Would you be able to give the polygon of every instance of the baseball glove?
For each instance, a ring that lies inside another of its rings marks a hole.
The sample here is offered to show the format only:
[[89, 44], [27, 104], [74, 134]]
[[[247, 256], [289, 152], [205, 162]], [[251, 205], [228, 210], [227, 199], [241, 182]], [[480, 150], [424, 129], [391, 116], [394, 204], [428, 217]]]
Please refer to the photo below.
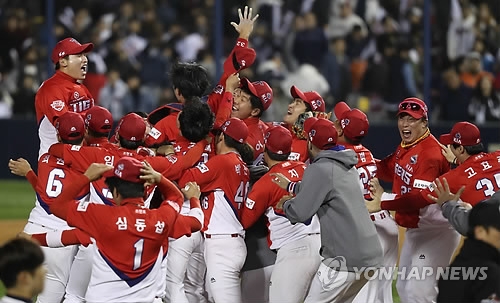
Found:
[[306, 139], [306, 137], [304, 134], [304, 124], [305, 120], [311, 117], [313, 117], [313, 113], [309, 111], [302, 113], [298, 116], [298, 117], [296, 121], [292, 127], [292, 132], [300, 139]]

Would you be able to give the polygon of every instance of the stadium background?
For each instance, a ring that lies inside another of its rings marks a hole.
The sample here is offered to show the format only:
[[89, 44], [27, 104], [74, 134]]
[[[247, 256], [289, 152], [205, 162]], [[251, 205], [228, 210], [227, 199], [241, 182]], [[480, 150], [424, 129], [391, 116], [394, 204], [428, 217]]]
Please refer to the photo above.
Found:
[[[0, 244], [21, 230], [33, 204], [34, 194], [28, 183], [11, 175], [7, 167], [8, 158], [24, 157], [29, 160], [35, 169], [38, 150], [37, 126], [34, 111], [34, 95], [39, 85], [54, 72], [48, 55], [57, 41], [70, 35], [81, 42], [94, 42], [95, 48], [89, 56], [89, 70], [86, 82], [98, 104], [108, 107], [117, 121], [127, 111], [138, 110], [149, 111], [159, 105], [174, 101], [168, 71], [173, 61], [198, 61], [207, 68], [215, 85], [221, 72], [221, 63], [234, 44], [237, 34], [228, 22], [238, 20], [237, 9], [247, 4], [256, 9], [260, 15], [249, 43], [259, 54], [253, 66], [242, 72], [241, 76], [270, 82], [275, 96], [272, 106], [262, 119], [269, 121], [280, 121], [290, 99], [288, 88], [294, 83], [304, 90], [317, 90], [326, 99], [328, 111], [339, 101], [343, 100], [367, 113], [370, 120], [370, 131], [364, 143], [379, 158], [389, 154], [400, 141], [394, 116], [395, 105], [406, 96], [420, 96], [429, 105], [431, 131], [436, 136], [449, 131], [454, 122], [464, 120], [475, 122], [480, 126], [484, 142], [489, 150], [498, 150], [500, 139], [500, 0], [370, 0], [265, 0], [243, 1], [201, 0], [147, 0], [143, 1], [55, 0], [0, 0], [0, 129], [7, 129], [7, 148], [0, 149], [3, 167], [0, 171]], [[492, 88], [489, 93], [482, 93], [478, 87], [484, 82]], [[132, 100], [133, 108], [124, 108], [122, 100]]]

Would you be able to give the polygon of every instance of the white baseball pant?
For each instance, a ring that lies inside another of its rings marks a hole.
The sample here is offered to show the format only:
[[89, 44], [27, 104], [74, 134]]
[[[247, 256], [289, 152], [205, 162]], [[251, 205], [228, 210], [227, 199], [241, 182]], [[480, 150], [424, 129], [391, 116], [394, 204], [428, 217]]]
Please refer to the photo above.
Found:
[[239, 235], [234, 234], [232, 235], [205, 235], [205, 248], [204, 255], [207, 268], [207, 273], [206, 277], [207, 281], [209, 296], [209, 300], [213, 298], [213, 302], [218, 303], [226, 302], [237, 303], [242, 303], [241, 292], [241, 285], [240, 272], [245, 260], [247, 251], [244, 239]]
[[[397, 225], [393, 218], [390, 215], [388, 211], [383, 210], [381, 211], [370, 215], [375, 225], [379, 239], [383, 249], [384, 255], [383, 265], [386, 269], [387, 272], [394, 269], [397, 263], [398, 255], [398, 238], [399, 230]], [[369, 280], [363, 287], [353, 301], [355, 303], [364, 303], [368, 302], [381, 303], [393, 303], [392, 282], [392, 278], [380, 278]]]
[[204, 295], [204, 281], [206, 269], [203, 256], [203, 237], [200, 232], [196, 232], [189, 237], [185, 236], [174, 240], [169, 241], [167, 260], [166, 289], [166, 298], [168, 302], [191, 303], [199, 302], [200, 303], [206, 302]]
[[94, 245], [90, 244], [87, 248], [82, 245], [80, 245], [71, 267], [69, 279], [66, 288], [66, 294], [63, 303], [81, 303], [85, 302], [85, 295], [87, 290], [91, 275], [92, 269], [92, 261]]
[[321, 262], [316, 275], [313, 279], [309, 292], [304, 302], [305, 303], [351, 303], [355, 297], [363, 286], [366, 284], [367, 280], [364, 273], [358, 273], [343, 271], [337, 271], [329, 267], [322, 262]]
[[[70, 246], [58, 248], [41, 247], [44, 253], [45, 259], [44, 263], [47, 269], [45, 285], [43, 292], [37, 296], [37, 303], [48, 303], [61, 302], [64, 296], [70, 273], [71, 266], [78, 249], [78, 245], [74, 245]], [[28, 222], [23, 231], [28, 234], [34, 234], [52, 232], [57, 230], [30, 222]]]
[[303, 238], [284, 245], [278, 249], [276, 262], [271, 277], [271, 283], [269, 289], [270, 298], [269, 303], [280, 303], [284, 302], [291, 303], [301, 303], [306, 296], [321, 262], [321, 257], [319, 253], [321, 242], [320, 233], [309, 235]]
[[268, 266], [251, 270], [243, 271], [241, 274], [242, 303], [253, 303], [257, 302], [268, 303], [269, 301], [269, 288], [271, 277], [274, 267], [274, 265], [270, 265]]
[[424, 279], [417, 279], [413, 277], [409, 279], [405, 279], [403, 275], [398, 274], [398, 278], [396, 286], [402, 303], [422, 303], [435, 302], [437, 295], [437, 281], [436, 279], [437, 267], [445, 267], [449, 265], [452, 256], [460, 241], [460, 236], [453, 228], [448, 225], [441, 226], [420, 228], [415, 228], [407, 229], [400, 257], [399, 268], [399, 272], [408, 275], [413, 268], [417, 268], [419, 274], [424, 272], [423, 266], [427, 268], [433, 267], [432, 274]]

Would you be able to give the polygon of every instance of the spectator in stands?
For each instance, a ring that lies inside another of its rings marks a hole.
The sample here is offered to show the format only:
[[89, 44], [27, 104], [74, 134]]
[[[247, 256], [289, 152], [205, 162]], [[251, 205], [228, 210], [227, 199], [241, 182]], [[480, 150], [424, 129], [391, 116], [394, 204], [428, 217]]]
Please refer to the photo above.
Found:
[[100, 105], [108, 109], [112, 113], [113, 117], [119, 118], [125, 115], [125, 114], [130, 111], [123, 107], [124, 100], [128, 92], [128, 87], [126, 83], [121, 79], [119, 71], [113, 68], [108, 71], [107, 77], [108, 81], [105, 86], [101, 89], [99, 97]]
[[462, 81], [467, 87], [471, 88], [475, 88], [478, 82], [483, 76], [487, 76], [493, 78], [490, 72], [483, 71], [481, 61], [481, 55], [476, 52], [470, 52], [466, 57], [462, 64], [461, 69], [460, 77]]
[[467, 121], [469, 117], [468, 112], [468, 108], [472, 94], [472, 89], [468, 87], [463, 83], [455, 69], [452, 67], [443, 73], [444, 84], [441, 89], [440, 96], [440, 116], [443, 120], [450, 121]]
[[[352, 85], [351, 80], [350, 61], [346, 54], [346, 43], [344, 38], [340, 37], [337, 37], [330, 40], [329, 45], [329, 49], [323, 58], [320, 71], [327, 81], [330, 88], [329, 92], [332, 97], [334, 102], [347, 100], [347, 96], [351, 91]], [[334, 106], [333, 105], [330, 101], [327, 105], [328, 109]]]
[[158, 104], [158, 100], [151, 91], [148, 90], [147, 87], [141, 86], [141, 80], [138, 74], [133, 74], [127, 77], [126, 81], [128, 88], [128, 90], [123, 99], [123, 103], [122, 105], [125, 112], [140, 111], [148, 113], [154, 110]]
[[500, 121], [500, 97], [498, 93], [493, 90], [493, 85], [492, 81], [490, 77], [485, 75], [479, 81], [475, 90], [471, 101], [468, 107], [468, 112], [475, 124], [483, 124], [486, 122]]
[[324, 57], [328, 50], [328, 43], [323, 29], [318, 26], [316, 16], [312, 13], [308, 13], [303, 16], [296, 17], [298, 18], [303, 18], [303, 27], [296, 32], [295, 40], [293, 44], [293, 53], [297, 60], [299, 65], [306, 64], [310, 64], [317, 68], [320, 68], [322, 58]]

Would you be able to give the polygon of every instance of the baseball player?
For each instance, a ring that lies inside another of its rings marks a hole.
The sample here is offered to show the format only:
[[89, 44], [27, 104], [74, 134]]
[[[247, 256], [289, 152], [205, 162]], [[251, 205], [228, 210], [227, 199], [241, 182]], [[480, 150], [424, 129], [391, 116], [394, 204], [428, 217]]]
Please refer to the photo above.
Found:
[[[239, 19], [239, 23], [231, 22], [231, 24], [239, 34], [239, 36], [233, 49], [225, 61], [223, 67], [224, 72], [218, 84], [208, 96], [206, 100], [212, 111], [216, 116], [214, 125], [214, 129], [219, 129], [224, 122], [230, 117], [232, 110], [233, 90], [239, 87], [239, 80], [238, 73], [242, 70], [251, 66], [256, 58], [256, 54], [254, 50], [248, 47], [248, 39], [253, 30], [254, 22], [258, 18], [258, 14], [253, 17], [252, 8], [245, 6], [244, 11], [238, 8]], [[192, 81], [190, 77], [193, 77], [192, 73], [177, 72], [172, 74], [172, 77], [180, 76], [178, 79], [173, 78], [175, 95], [181, 103], [181, 105], [176, 105], [172, 104], [161, 107], [151, 113], [148, 119], [155, 127], [155, 140], [146, 143], [170, 141], [174, 140], [178, 132], [176, 128], [175, 117], [163, 118], [169, 115], [176, 116], [182, 108], [182, 104], [188, 100], [187, 96], [202, 97], [204, 92], [201, 92], [198, 87], [194, 90], [184, 86], [188, 82], [197, 83], [196, 81]], [[172, 139], [166, 134], [174, 134]], [[200, 94], [192, 94], [197, 91]], [[175, 86], [178, 81], [179, 87]]]
[[[441, 135], [440, 142], [445, 145], [449, 145], [458, 165], [459, 166], [437, 178], [442, 179], [447, 179], [449, 186], [450, 192], [458, 192], [461, 187], [466, 186], [460, 198], [473, 206], [490, 197], [496, 192], [500, 190], [500, 151], [485, 154], [483, 145], [481, 141], [479, 129], [474, 124], [467, 122], [458, 122], [453, 127], [450, 133]], [[415, 191], [393, 200], [382, 201], [380, 206], [384, 209], [395, 210], [402, 210], [406, 211], [420, 208], [435, 202], [430, 196], [433, 193], [435, 185], [431, 183], [428, 187], [420, 191]], [[374, 192], [380, 197], [381, 188], [374, 182], [376, 188]]]
[[[156, 282], [160, 272], [162, 251], [168, 235], [174, 224], [184, 226], [187, 235], [201, 227], [203, 218], [198, 199], [192, 195], [193, 208], [189, 217], [180, 215], [170, 204], [177, 204], [176, 209], [183, 203], [183, 196], [176, 186], [146, 165], [132, 157], [122, 157], [114, 167], [104, 164], [92, 164], [83, 175], [79, 175], [76, 179], [54, 202], [49, 208], [57, 216], [67, 220], [69, 224], [83, 230], [96, 240], [96, 247], [93, 258], [92, 273], [86, 297], [86, 302], [153, 302], [157, 289]], [[81, 188], [98, 179], [102, 174], [105, 178], [108, 185], [118, 206], [111, 206], [87, 202], [73, 203], [72, 199]], [[143, 197], [145, 180], [148, 183], [156, 183], [167, 201], [160, 208], [153, 210], [145, 209]], [[197, 185], [190, 183], [188, 187]]]
[[[166, 290], [166, 300], [171, 302], [188, 303], [186, 302], [199, 303], [206, 302], [205, 293], [205, 276], [206, 268], [203, 255], [204, 250], [203, 243], [203, 236], [200, 232], [196, 232], [189, 237], [183, 237], [176, 239], [170, 238], [169, 245], [169, 252], [167, 257]], [[209, 133], [214, 122], [214, 116], [207, 103], [197, 102], [188, 102], [178, 116], [178, 123], [180, 132], [175, 141], [174, 146], [175, 154], [180, 157], [188, 153], [199, 141], [204, 139]], [[198, 162], [205, 163], [215, 155], [215, 147], [208, 143]], [[189, 210], [189, 205], [185, 203], [181, 211], [182, 214]]]
[[9, 241], [0, 247], [0, 280], [6, 288], [6, 295], [0, 299], [0, 303], [22, 303], [31, 302], [32, 298], [36, 296], [43, 291], [44, 286], [46, 269], [43, 265], [44, 259], [44, 255], [39, 246], [32, 241], [26, 239], [18, 238]]
[[[352, 109], [344, 102], [338, 102], [334, 108], [334, 112], [336, 119], [334, 123], [338, 133], [338, 143], [356, 152], [358, 159], [356, 166], [359, 174], [361, 188], [365, 199], [370, 200], [370, 186], [369, 181], [376, 176], [377, 169], [374, 158], [371, 152], [361, 144], [363, 138], [367, 135], [369, 126], [368, 118], [363, 112], [358, 109]], [[384, 258], [383, 267], [392, 268], [396, 266], [398, 255], [398, 227], [388, 211], [382, 210], [381, 211], [373, 213], [370, 216], [376, 228], [378, 236], [384, 252]], [[382, 280], [376, 279], [372, 279], [363, 287], [356, 297], [353, 302], [358, 303], [372, 302], [389, 303], [393, 301], [392, 290], [392, 279]]]
[[[395, 219], [398, 225], [407, 228], [404, 242], [400, 256], [399, 269], [408, 273], [412, 268], [433, 267], [433, 274], [425, 279], [404, 279], [405, 275], [398, 275], [397, 290], [403, 302], [430, 302], [436, 299], [436, 273], [437, 267], [443, 267], [448, 265], [451, 257], [459, 242], [460, 236], [442, 215], [440, 208], [436, 204], [428, 205], [423, 196], [418, 203], [401, 204], [396, 212]], [[428, 127], [427, 106], [423, 101], [417, 98], [408, 98], [399, 103], [398, 118], [398, 127], [402, 141], [394, 153], [377, 163], [377, 178], [393, 183], [393, 192], [398, 198], [414, 191], [419, 191], [428, 187], [437, 177], [451, 170], [449, 164], [441, 152], [441, 147], [438, 141], [431, 135]]]
[[313, 116], [313, 113], [325, 113], [325, 103], [322, 97], [316, 92], [312, 91], [304, 93], [294, 85], [290, 88], [290, 92], [293, 99], [291, 103], [289, 104], [287, 112], [284, 117], [283, 121], [292, 133], [293, 137], [292, 150], [289, 160], [296, 161], [306, 162], [308, 158], [307, 145], [307, 141], [303, 131], [303, 124], [306, 118]]
[[367, 281], [367, 273], [354, 273], [354, 267], [360, 268], [364, 267], [377, 268], [382, 264], [383, 252], [373, 223], [370, 218], [363, 201], [363, 196], [359, 183], [359, 174], [355, 166], [359, 160], [354, 150], [347, 150], [342, 146], [337, 144], [338, 133], [331, 121], [313, 117], [306, 120], [304, 127], [308, 136], [308, 150], [310, 155], [311, 163], [305, 171], [301, 182], [291, 182], [285, 175], [274, 172], [272, 181], [296, 197], [284, 196], [278, 204], [277, 209], [282, 208], [286, 216], [292, 223], [305, 222], [310, 219], [313, 215], [318, 214], [321, 230], [321, 246], [320, 253], [323, 259], [313, 280], [308, 294], [304, 302], [308, 303], [337, 302], [351, 302], [359, 291]]
[[266, 130], [265, 140], [264, 160], [270, 170], [254, 184], [247, 198], [241, 219], [242, 226], [246, 229], [256, 222], [259, 217], [265, 214], [269, 221], [268, 227], [269, 231], [269, 244], [270, 248], [277, 251], [277, 258], [273, 268], [269, 286], [269, 303], [279, 302], [296, 303], [302, 302], [306, 296], [312, 280], [321, 261], [319, 253], [320, 245], [320, 228], [317, 216], [305, 223], [291, 224], [281, 209], [277, 209], [276, 206], [280, 200], [287, 192], [272, 182], [272, 173], [280, 173], [288, 177], [290, 181], [297, 182], [301, 180], [306, 166], [303, 162], [287, 160], [291, 151], [292, 135], [287, 129], [281, 126], [272, 126]]
[[250, 82], [246, 77], [240, 80], [240, 88], [236, 89], [233, 94], [234, 96], [231, 117], [235, 117], [244, 121], [249, 130], [249, 135], [246, 142], [251, 146], [254, 151], [254, 164], [258, 164], [262, 161], [262, 157], [264, 145], [264, 133], [267, 128], [267, 126], [260, 118], [266, 109], [267, 110], [271, 104], [273, 99], [273, 93], [271, 87], [264, 81]]
[[106, 148], [110, 148], [114, 146], [110, 143], [108, 139], [113, 126], [114, 121], [111, 113], [106, 108], [99, 106], [94, 106], [88, 110], [85, 116], [86, 133], [85, 140], [85, 145], [90, 146], [96, 146]]
[[88, 60], [86, 54], [93, 49], [93, 43], [82, 44], [73, 38], [67, 38], [58, 42], [52, 52], [51, 58], [56, 70], [55, 74], [50, 78], [42, 83], [35, 96], [35, 107], [37, 120], [39, 127], [38, 131], [40, 140], [39, 158], [46, 152], [53, 143], [57, 143], [56, 131], [54, 127], [55, 119], [63, 114], [67, 111], [78, 112], [83, 114], [94, 105], [94, 100], [89, 91], [80, 81], [85, 79], [88, 66]]
[[205, 216], [203, 231], [205, 240], [204, 257], [207, 268], [206, 280], [209, 293], [215, 302], [230, 302], [241, 303], [240, 271], [246, 258], [246, 247], [243, 239], [245, 232], [239, 220], [248, 193], [249, 183], [249, 171], [242, 158], [241, 153], [252, 152], [249, 146], [245, 144], [248, 133], [248, 129], [242, 120], [235, 118], [231, 118], [222, 125], [222, 132], [215, 137], [216, 147], [216, 156], [212, 157], [205, 163], [200, 163], [195, 167], [187, 170], [178, 183], [181, 187], [189, 181], [194, 181], [199, 185], [204, 196], [202, 200], [202, 206]]
[[[53, 231], [60, 231], [70, 229], [65, 221], [53, 215], [49, 207], [57, 197], [77, 178], [78, 174], [75, 170], [70, 169], [62, 159], [50, 155], [46, 153], [41, 156], [38, 163], [38, 178], [36, 184], [36, 199], [35, 206], [31, 212], [24, 230], [28, 234], [41, 233]], [[47, 267], [47, 278], [45, 290], [37, 297], [37, 302], [60, 302], [65, 294], [65, 289], [69, 278], [70, 270], [73, 260], [78, 248], [77, 246], [70, 246], [62, 248], [42, 248], [45, 254], [45, 263]], [[62, 143], [73, 144], [77, 146], [82, 144], [85, 132], [85, 127], [83, 119], [80, 114], [68, 111], [60, 116], [56, 121], [55, 125], [58, 137]], [[89, 192], [89, 187], [84, 187], [77, 198], [83, 200]]]

